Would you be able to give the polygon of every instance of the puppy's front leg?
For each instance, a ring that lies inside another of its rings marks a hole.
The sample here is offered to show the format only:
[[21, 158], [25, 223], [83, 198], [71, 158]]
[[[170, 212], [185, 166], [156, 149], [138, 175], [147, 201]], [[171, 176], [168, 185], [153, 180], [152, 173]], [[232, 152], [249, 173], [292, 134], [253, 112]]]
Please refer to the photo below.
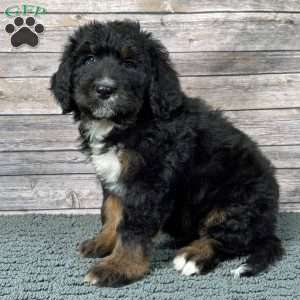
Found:
[[95, 264], [89, 271], [85, 278], [85, 281], [98, 286], [121, 286], [137, 280], [143, 277], [149, 271], [149, 257], [152, 239], [159, 230], [161, 218], [157, 203], [157, 197], [153, 202], [153, 198], [155, 193], [143, 188], [135, 186], [129, 190], [124, 200], [122, 219], [117, 229], [117, 241], [112, 254], [104, 258]]
[[133, 282], [143, 277], [148, 272], [149, 266], [149, 259], [144, 247], [141, 243], [137, 243], [132, 241], [125, 241], [120, 237], [119, 237], [116, 245], [111, 255], [104, 258], [94, 265], [89, 271], [85, 277], [84, 281], [98, 286], [117, 287]]
[[116, 196], [110, 194], [107, 199], [104, 200], [103, 208], [101, 213], [102, 227], [101, 231], [92, 239], [86, 240], [80, 244], [79, 249], [79, 253], [84, 257], [103, 257], [111, 253], [116, 245], [117, 239], [117, 227], [118, 227], [122, 217], [122, 200]]

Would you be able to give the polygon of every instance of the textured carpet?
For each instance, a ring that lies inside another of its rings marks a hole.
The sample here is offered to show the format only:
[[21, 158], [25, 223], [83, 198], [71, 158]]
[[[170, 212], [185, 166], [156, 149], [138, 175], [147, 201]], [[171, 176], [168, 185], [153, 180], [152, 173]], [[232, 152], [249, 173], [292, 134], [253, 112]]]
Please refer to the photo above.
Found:
[[172, 268], [171, 263], [174, 253], [172, 249], [173, 241], [165, 238], [160, 240], [154, 252], [151, 274], [141, 281], [122, 288], [97, 288], [83, 283], [82, 279], [88, 268], [95, 260], [80, 258], [75, 251], [76, 243], [92, 236], [99, 225], [98, 216], [4, 216], [0, 217], [0, 300], [15, 299], [43, 299], [59, 299], [63, 300], [74, 299], [82, 300], [97, 299], [206, 299], [252, 299], [270, 299], [274, 300], [281, 299], [300, 299], [300, 214], [281, 214], [279, 222], [278, 235], [283, 239], [287, 254], [285, 258], [268, 272], [253, 278], [233, 279], [230, 274], [230, 269], [239, 266], [241, 259], [223, 263], [213, 272], [205, 276], [185, 277], [179, 274]]

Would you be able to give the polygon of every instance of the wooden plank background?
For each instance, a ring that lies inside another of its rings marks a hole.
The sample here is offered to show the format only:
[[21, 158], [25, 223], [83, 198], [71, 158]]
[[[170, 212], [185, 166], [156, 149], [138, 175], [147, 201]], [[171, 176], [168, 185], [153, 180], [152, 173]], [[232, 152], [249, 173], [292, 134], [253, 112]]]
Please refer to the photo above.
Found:
[[[24, 46], [15, 49], [10, 45], [9, 36], [4, 30], [0, 31], [0, 214], [29, 213], [98, 213], [101, 205], [101, 188], [95, 176], [93, 167], [77, 149], [77, 129], [70, 116], [62, 116], [59, 109], [49, 91], [49, 77], [56, 70], [65, 39], [77, 26], [95, 19], [102, 21], [128, 18], [140, 21], [143, 28], [150, 31], [166, 45], [179, 75], [184, 91], [193, 96], [200, 96], [213, 106], [222, 110], [232, 122], [255, 139], [265, 154], [270, 158], [277, 169], [277, 175], [281, 188], [281, 211], [300, 211], [300, 41], [300, 0], [294, 0], [157, 0], [108, 0], [98, 1], [64, 0], [43, 0], [43, 4], [49, 13], [36, 19], [45, 26], [45, 31], [41, 36], [39, 45], [35, 48]], [[0, 24], [1, 29], [14, 18], [4, 17], [3, 10], [14, 3], [10, 0], [2, 0]], [[31, 4], [42, 4], [33, 0]]]

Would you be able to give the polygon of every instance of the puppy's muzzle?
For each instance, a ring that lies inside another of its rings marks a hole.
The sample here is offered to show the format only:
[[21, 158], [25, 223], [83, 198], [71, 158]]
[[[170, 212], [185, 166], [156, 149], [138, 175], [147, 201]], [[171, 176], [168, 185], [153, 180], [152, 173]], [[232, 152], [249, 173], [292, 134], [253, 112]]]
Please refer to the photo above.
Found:
[[105, 78], [101, 80], [97, 80], [95, 83], [95, 91], [99, 98], [103, 100], [105, 100], [109, 98], [116, 90], [117, 88], [116, 83], [114, 80], [107, 78]]

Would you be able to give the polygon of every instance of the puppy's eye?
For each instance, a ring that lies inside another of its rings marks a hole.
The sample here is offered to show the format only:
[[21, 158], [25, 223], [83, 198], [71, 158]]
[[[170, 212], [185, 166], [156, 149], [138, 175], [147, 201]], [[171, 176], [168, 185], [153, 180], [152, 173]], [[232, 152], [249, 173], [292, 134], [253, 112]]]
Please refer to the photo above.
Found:
[[96, 57], [92, 55], [89, 56], [85, 58], [87, 59], [84, 60], [84, 64], [92, 64], [96, 62]]
[[123, 65], [128, 68], [136, 68], [137, 67], [136, 63], [132, 60], [126, 60], [122, 62]]

